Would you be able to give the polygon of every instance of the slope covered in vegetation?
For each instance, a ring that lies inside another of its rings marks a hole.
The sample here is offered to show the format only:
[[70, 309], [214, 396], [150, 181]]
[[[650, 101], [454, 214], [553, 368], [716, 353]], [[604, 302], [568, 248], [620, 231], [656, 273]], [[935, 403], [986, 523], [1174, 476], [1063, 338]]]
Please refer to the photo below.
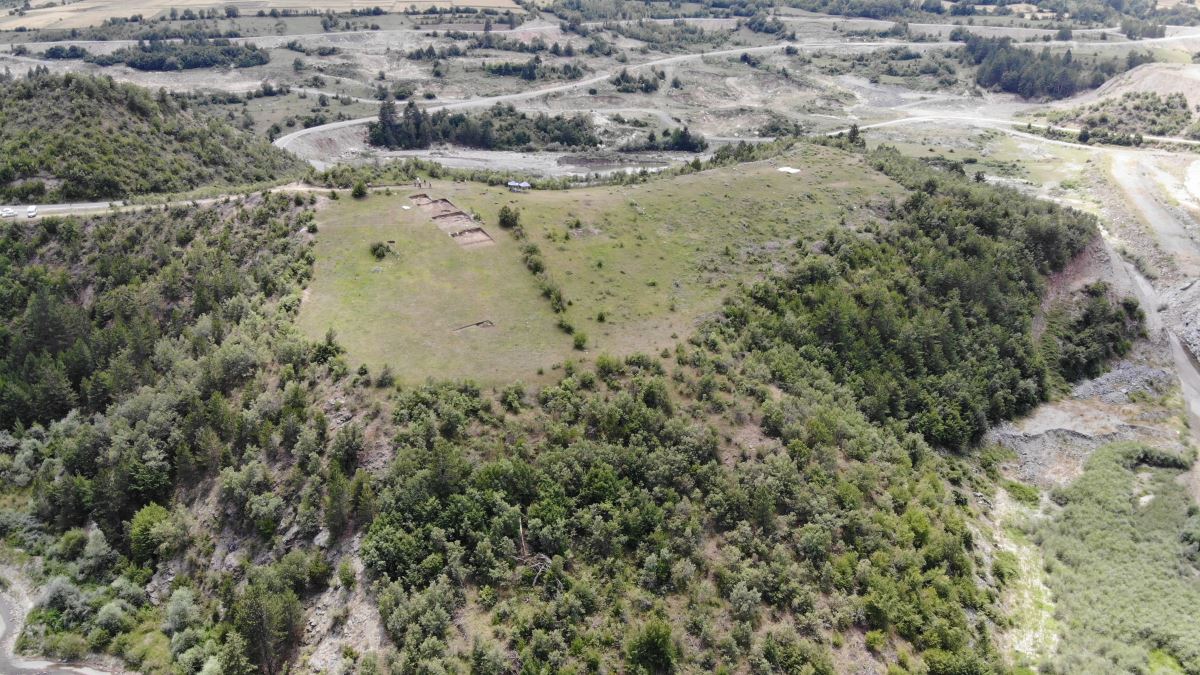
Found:
[[1186, 129], [1189, 136], [1200, 133], [1200, 129], [1193, 126], [1193, 114], [1186, 99], [1180, 92], [1162, 96], [1155, 92], [1127, 92], [1117, 98], [1109, 98], [1093, 104], [1050, 114], [1049, 119], [1053, 122], [1088, 129], [1088, 137], [1096, 141], [1134, 144], [1143, 135], [1173, 136], [1182, 134]]
[[286, 153], [219, 120], [198, 115], [187, 109], [187, 104], [163, 93], [155, 96], [145, 90], [106, 78], [72, 74], [57, 76], [43, 70], [0, 84], [0, 201], [47, 202], [113, 199], [153, 193], [182, 192], [206, 186], [246, 184], [274, 180], [301, 169], [298, 161]]
[[[1200, 628], [1193, 619], [1200, 592], [1193, 580], [1200, 571], [1200, 515], [1178, 475], [1189, 468], [1195, 458], [1174, 456], [1142, 446], [1123, 444], [1097, 449], [1079, 480], [1053, 495], [1060, 508], [1051, 519], [1033, 529], [1045, 550], [1049, 585], [1054, 590], [1065, 629], [1061, 646], [1053, 664], [1056, 672], [1140, 672], [1200, 672]], [[1175, 666], [1155, 669], [1156, 660]]]
[[[844, 641], [857, 636], [895, 672], [984, 673], [1000, 661], [990, 641], [996, 582], [976, 558], [972, 475], [948, 449], [964, 450], [987, 423], [1020, 413], [1043, 398], [1058, 363], [1045, 360], [1030, 328], [1045, 276], [1062, 268], [1096, 233], [1090, 218], [882, 151], [870, 158], [912, 194], [862, 227], [838, 226], [803, 242], [800, 262], [750, 288], [735, 290], [724, 310], [672, 349], [565, 365], [559, 379], [535, 391], [516, 383], [491, 393], [466, 382], [436, 382], [388, 393], [389, 379], [347, 365], [333, 336], [309, 343], [293, 327], [300, 289], [312, 271], [304, 199], [275, 195], [209, 208], [41, 222], [2, 228], [5, 363], [0, 468], [11, 498], [0, 512], [0, 533], [39, 561], [31, 569], [46, 586], [23, 639], [29, 648], [71, 657], [89, 649], [121, 655], [143, 672], [273, 673], [309, 655], [297, 648], [318, 597], [329, 607], [346, 605], [366, 584], [391, 646], [373, 653], [340, 652], [360, 672], [746, 671], [833, 674]], [[347, 620], [344, 612], [317, 627], [315, 640]], [[1082, 331], [1098, 342], [1125, 336]]]

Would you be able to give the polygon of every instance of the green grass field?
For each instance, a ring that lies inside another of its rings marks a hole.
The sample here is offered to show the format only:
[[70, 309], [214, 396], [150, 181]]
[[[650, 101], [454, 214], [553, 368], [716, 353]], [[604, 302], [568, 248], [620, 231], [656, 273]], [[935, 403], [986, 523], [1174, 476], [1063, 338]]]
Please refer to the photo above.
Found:
[[[466, 251], [437, 229], [420, 209], [401, 210], [412, 190], [331, 203], [319, 216], [316, 272], [299, 320], [304, 330], [316, 339], [332, 326], [347, 349], [350, 364], [391, 365], [402, 382], [420, 381], [427, 377], [470, 377], [483, 384], [538, 380], [537, 371], [570, 358], [660, 350], [691, 334], [696, 322], [716, 310], [734, 287], [782, 266], [803, 235], [845, 222], [849, 227], [872, 218], [890, 197], [900, 195], [899, 187], [855, 157], [830, 148], [802, 145], [785, 157], [633, 185], [518, 194], [474, 183], [439, 181], [421, 192], [450, 199], [463, 210], [476, 213], [498, 245]], [[520, 243], [495, 225], [499, 209], [506, 204], [519, 208], [528, 239], [540, 247], [549, 274], [561, 287], [570, 304], [563, 317], [589, 337], [586, 353], [577, 352], [520, 259]], [[378, 263], [369, 253], [370, 242], [393, 240], [397, 255]], [[493, 328], [451, 332], [455, 327], [483, 320], [494, 321]], [[802, 169], [798, 175], [779, 172], [781, 165]]]
[[[390, 364], [402, 382], [418, 382], [427, 377], [472, 378], [483, 382], [512, 380], [533, 374], [537, 367], [559, 361], [572, 350], [568, 338], [555, 328], [554, 314], [539, 293], [532, 277], [523, 267], [514, 241], [497, 235], [497, 246], [464, 250], [417, 208], [405, 211], [400, 206], [411, 204], [406, 192], [387, 196], [377, 194], [362, 202], [344, 198], [321, 214], [314, 281], [300, 315], [300, 327], [315, 338], [332, 326], [347, 349], [350, 364], [366, 363], [375, 371], [385, 363]], [[379, 262], [368, 249], [374, 241], [390, 242], [395, 253]], [[455, 328], [487, 319], [495, 326], [455, 332]]]

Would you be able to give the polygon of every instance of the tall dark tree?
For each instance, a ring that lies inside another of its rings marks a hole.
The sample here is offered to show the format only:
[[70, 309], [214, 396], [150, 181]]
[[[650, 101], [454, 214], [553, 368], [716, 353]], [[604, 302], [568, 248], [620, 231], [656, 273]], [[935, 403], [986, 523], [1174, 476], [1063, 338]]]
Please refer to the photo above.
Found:
[[397, 146], [395, 137], [396, 119], [395, 98], [389, 94], [381, 103], [377, 122], [371, 124], [369, 130], [369, 140], [372, 145], [390, 148]]
[[259, 667], [265, 675], [274, 675], [282, 671], [287, 654], [298, 635], [302, 613], [299, 599], [291, 589], [274, 589], [261, 580], [250, 584], [245, 592], [236, 602], [234, 610], [234, 624], [238, 632], [246, 641], [248, 655]]

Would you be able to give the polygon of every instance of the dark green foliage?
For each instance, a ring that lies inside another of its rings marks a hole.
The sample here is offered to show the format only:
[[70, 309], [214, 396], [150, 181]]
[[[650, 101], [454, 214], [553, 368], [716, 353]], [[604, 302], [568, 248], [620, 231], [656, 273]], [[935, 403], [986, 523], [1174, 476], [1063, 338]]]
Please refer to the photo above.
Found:
[[159, 547], [162, 543], [156, 533], [156, 528], [169, 517], [167, 510], [158, 504], [151, 503], [139, 510], [130, 521], [130, 546], [133, 559], [137, 562], [142, 563], [152, 561], [157, 558]]
[[503, 229], [509, 230], [520, 227], [520, 213], [519, 209], [513, 208], [506, 204], [501, 207], [498, 216], [498, 225]]
[[747, 29], [754, 32], [770, 34], [778, 34], [786, 31], [786, 26], [778, 17], [771, 17], [764, 13], [756, 13], [756, 14], [742, 24]]
[[83, 59], [89, 55], [87, 50], [76, 45], [65, 46], [54, 46], [48, 49], [42, 54], [43, 58], [55, 60], [70, 59]]
[[484, 149], [510, 149], [564, 147], [591, 147], [599, 143], [590, 120], [582, 115], [571, 116], [538, 114], [533, 116], [517, 111], [513, 106], [498, 104], [483, 111], [466, 113], [441, 110], [429, 116], [411, 101], [406, 106], [402, 115], [397, 116], [393, 100], [382, 102], [378, 121], [370, 123], [369, 140], [372, 145], [402, 149], [425, 148], [435, 143], [447, 143]]
[[299, 600], [293, 590], [265, 580], [255, 580], [237, 600], [232, 610], [233, 624], [246, 643], [246, 654], [267, 675], [272, 675], [280, 671], [291, 647], [300, 635], [302, 610]]
[[[938, 446], [963, 448], [979, 437], [990, 423], [1025, 412], [1045, 398], [1050, 366], [1042, 361], [1029, 330], [1045, 275], [1061, 268], [1096, 235], [1091, 218], [1005, 192], [978, 186], [953, 174], [939, 174], [887, 149], [873, 153], [876, 166], [918, 191], [895, 209], [893, 225], [874, 237], [838, 230], [804, 247], [804, 257], [789, 276], [758, 284], [745, 298], [731, 302], [725, 310], [726, 322], [718, 331], [724, 340], [739, 340], [761, 352], [763, 363], [786, 389], [798, 361], [815, 360], [858, 393], [863, 411], [876, 421], [900, 420]], [[1094, 339], [1106, 349], [1117, 349], [1128, 333], [1108, 331]], [[787, 435], [782, 427], [768, 419], [768, 432]]]
[[625, 93], [652, 93], [658, 90], [660, 83], [660, 78], [652, 73], [649, 77], [641, 73], [635, 77], [629, 73], [627, 69], [623, 69], [609, 81], [616, 86], [618, 92]]
[[72, 74], [61, 76], [40, 73], [0, 85], [0, 201], [51, 202], [108, 199], [153, 193], [181, 192], [205, 186], [243, 184], [274, 180], [298, 169], [295, 158], [218, 120], [197, 115], [164, 93], [156, 97], [142, 89], [103, 78]]
[[201, 68], [231, 67], [242, 68], [264, 65], [270, 61], [269, 52], [252, 44], [234, 43], [224, 39], [211, 40], [198, 38], [181, 41], [156, 41], [140, 42], [137, 46], [118, 49], [108, 54], [85, 55], [87, 61], [103, 66], [122, 64], [138, 70], [149, 71], [172, 71]]
[[657, 674], [674, 672], [678, 649], [673, 638], [670, 625], [660, 620], [652, 620], [640, 629], [631, 639], [627, 650], [629, 662], [635, 672]]
[[242, 590], [234, 597], [229, 611], [230, 619], [238, 639], [229, 641], [230, 648], [222, 658], [236, 661], [237, 653], [253, 662], [265, 674], [277, 673], [282, 670], [292, 648], [301, 635], [303, 615], [301, 598], [324, 589], [332, 573], [332, 567], [319, 551], [297, 549], [288, 553], [273, 564], [255, 569]]
[[621, 147], [621, 151], [664, 151], [701, 152], [709, 147], [707, 141], [699, 134], [692, 133], [687, 127], [664, 131], [660, 138], [655, 132], [650, 131], [645, 141], [629, 143]]
[[498, 217], [498, 221], [500, 228], [507, 229], [515, 229], [521, 226], [521, 210], [512, 208], [509, 204], [504, 204], [500, 209], [500, 213]]
[[365, 444], [362, 427], [357, 424], [349, 424], [338, 431], [331, 445], [329, 453], [330, 461], [337, 464], [346, 474], [351, 474], [357, 465]]
[[[304, 398], [296, 396], [247, 427], [226, 396], [250, 380], [268, 353], [256, 340], [279, 329], [280, 358], [295, 368], [308, 362], [307, 347], [282, 327], [266, 328], [274, 321], [291, 321], [286, 310], [273, 320], [251, 310], [248, 298], [274, 297], [308, 274], [303, 244], [295, 235], [299, 213], [288, 196], [247, 200], [225, 221], [216, 209], [181, 208], [87, 219], [51, 219], [0, 228], [0, 286], [7, 297], [0, 312], [0, 338], [5, 345], [0, 363], [0, 419], [5, 427], [51, 421], [69, 405], [84, 412], [49, 431], [50, 443], [38, 443], [14, 479], [46, 486], [36, 493], [38, 511], [64, 524], [97, 521], [113, 545], [127, 541], [123, 524], [149, 502], [168, 503], [176, 482], [217, 468], [248, 447], [270, 440], [274, 428], [297, 430], [303, 425]], [[246, 516], [254, 520], [280, 506], [259, 498], [261, 480], [240, 472], [230, 485], [248, 502]], [[158, 543], [154, 524], [163, 520], [160, 507], [149, 507], [135, 529], [138, 561], [150, 559]], [[283, 442], [294, 443], [299, 431], [286, 431]], [[91, 299], [86, 308], [77, 301], [86, 291]], [[61, 461], [42, 464], [51, 452]], [[187, 375], [173, 374], [177, 367], [185, 367]]]
[[[965, 38], [963, 57], [966, 62], [977, 66], [976, 81], [980, 86], [1017, 94], [1025, 98], [1042, 98], [1059, 99], [1068, 97], [1080, 91], [1095, 88], [1114, 75], [1154, 59], [1150, 55], [1130, 51], [1124, 59], [1111, 58], [1107, 60], [1074, 58], [1070, 51], [1061, 54], [1053, 53], [1047, 48], [1040, 51], [1014, 45], [1009, 38], [987, 38], [971, 35]], [[951, 39], [958, 37], [952, 34]]]
[[1135, 299], [1127, 298], [1119, 303], [1112, 302], [1108, 296], [1108, 286], [1101, 281], [1087, 287], [1077, 303], [1078, 308], [1059, 309], [1050, 316], [1043, 344], [1047, 359], [1057, 366], [1057, 370], [1068, 382], [1101, 375], [1105, 363], [1112, 358], [1126, 354], [1131, 346], [1131, 338], [1140, 335], [1144, 316]]
[[485, 72], [494, 75], [512, 77], [519, 77], [528, 81], [547, 79], [576, 79], [583, 76], [584, 70], [575, 63], [569, 63], [558, 65], [544, 63], [540, 56], [536, 55], [524, 63], [500, 62], [488, 63], [484, 65]]
[[[630, 570], [644, 587], [661, 596], [686, 591], [696, 570], [712, 569], [722, 593], [742, 613], [755, 613], [759, 603], [807, 614], [826, 574], [842, 592], [865, 595], [873, 622], [894, 628], [907, 638], [941, 642], [932, 626], [952, 626], [953, 646], [971, 634], [958, 603], [978, 603], [961, 520], [930, 464], [935, 458], [915, 436], [900, 440], [872, 429], [854, 409], [851, 397], [818, 368], [806, 372], [801, 382], [817, 384], [785, 395], [783, 425], [791, 429], [811, 429], [763, 461], [723, 468], [716, 456], [721, 443], [713, 432], [678, 416], [674, 394], [654, 356], [607, 365], [609, 394], [597, 394], [591, 374], [577, 374], [541, 391], [532, 422], [549, 434], [530, 460], [495, 452], [504, 434], [475, 389], [442, 385], [407, 391], [396, 407], [398, 455], [382, 492], [380, 514], [372, 523], [361, 550], [367, 570], [390, 585], [380, 609], [391, 631], [412, 624], [417, 613], [431, 617], [415, 637], [401, 631], [404, 646], [442, 634], [445, 615], [459, 602], [443, 580], [468, 580], [519, 595], [519, 606], [542, 605], [540, 588], [562, 588], [563, 598], [579, 598], [581, 618], [596, 613], [592, 583], [621, 594], [620, 574], [591, 575], [605, 565]], [[829, 663], [818, 648], [787, 643], [770, 652], [782, 663]], [[739, 542], [746, 552], [721, 562], [698, 555], [707, 530], [719, 541]], [[661, 667], [664, 637], [655, 635], [631, 653], [647, 653], [643, 666]], [[870, 505], [882, 474], [887, 474], [895, 504], [882, 513]], [[590, 618], [555, 624], [565, 641], [587, 637]], [[886, 573], [855, 580], [854, 567], [867, 558], [889, 561]], [[927, 584], [944, 584], [953, 601], [929, 603], [919, 600]], [[766, 544], [770, 537], [793, 531], [795, 554]], [[522, 636], [519, 643], [528, 664], [540, 652], [536, 635]], [[830, 472], [835, 461], [850, 462], [849, 478], [836, 480]], [[467, 448], [494, 457], [472, 461]], [[576, 562], [560, 567], [554, 562], [560, 557]], [[918, 554], [900, 553], [916, 543]]]

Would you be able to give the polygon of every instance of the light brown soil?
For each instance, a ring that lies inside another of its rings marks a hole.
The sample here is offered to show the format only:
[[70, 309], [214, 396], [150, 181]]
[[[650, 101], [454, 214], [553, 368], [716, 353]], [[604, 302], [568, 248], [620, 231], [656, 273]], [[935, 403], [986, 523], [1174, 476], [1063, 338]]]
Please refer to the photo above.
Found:
[[471, 249], [485, 247], [494, 245], [495, 241], [483, 228], [475, 227], [453, 233], [450, 235], [462, 248]]
[[1151, 92], [1164, 96], [1174, 93], [1181, 93], [1187, 98], [1190, 108], [1200, 104], [1200, 65], [1172, 63], [1149, 63], [1137, 67], [1110, 80], [1097, 89], [1058, 103], [1053, 107], [1060, 108], [1070, 108], [1106, 99], [1119, 97], [1126, 93], [1137, 92]]

